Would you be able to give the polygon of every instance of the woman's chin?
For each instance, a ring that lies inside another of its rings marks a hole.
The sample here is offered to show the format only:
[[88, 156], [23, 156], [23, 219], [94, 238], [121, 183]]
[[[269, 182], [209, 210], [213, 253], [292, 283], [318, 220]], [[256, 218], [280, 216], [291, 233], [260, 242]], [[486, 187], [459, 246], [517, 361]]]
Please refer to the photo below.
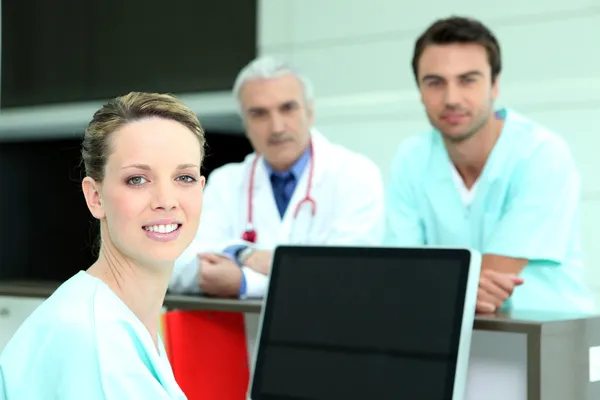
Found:
[[145, 254], [142, 260], [140, 260], [142, 264], [150, 266], [154, 268], [158, 268], [162, 269], [167, 268], [172, 268], [174, 265], [180, 252], [176, 252], [172, 251], [171, 252], [161, 251], [153, 251]]

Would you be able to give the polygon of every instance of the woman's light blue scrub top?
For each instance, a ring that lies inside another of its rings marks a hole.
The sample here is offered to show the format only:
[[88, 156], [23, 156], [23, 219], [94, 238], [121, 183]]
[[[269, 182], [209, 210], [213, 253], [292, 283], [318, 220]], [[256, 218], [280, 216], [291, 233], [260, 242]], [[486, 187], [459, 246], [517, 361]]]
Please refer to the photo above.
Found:
[[148, 331], [127, 306], [100, 280], [81, 270], [66, 282], [31, 314], [14, 335], [0, 355], [0, 400], [25, 400], [50, 399], [63, 400], [186, 399], [175, 380], [161, 340], [158, 351]]
[[473, 200], [469, 206], [464, 205], [452, 176], [452, 165], [439, 132], [434, 130], [408, 138], [401, 143], [393, 163], [387, 197], [388, 244], [394, 246], [417, 246], [426, 245], [468, 247], [483, 253], [528, 259], [529, 262], [520, 275], [526, 281], [516, 289], [504, 308], [588, 313], [595, 312], [594, 300], [584, 281], [583, 257], [580, 240], [580, 209], [581, 179], [567, 144], [556, 134], [508, 109], [502, 109], [496, 114], [505, 120], [504, 127], [479, 179]]

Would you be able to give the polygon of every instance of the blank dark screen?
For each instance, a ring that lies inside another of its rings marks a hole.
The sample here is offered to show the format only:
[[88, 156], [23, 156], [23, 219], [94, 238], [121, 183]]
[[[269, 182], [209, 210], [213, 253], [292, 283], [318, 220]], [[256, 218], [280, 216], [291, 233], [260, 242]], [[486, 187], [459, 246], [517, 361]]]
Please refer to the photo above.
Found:
[[254, 400], [271, 399], [351, 400], [356, 399], [451, 399], [468, 271], [469, 259], [423, 257], [424, 252], [417, 256], [399, 258], [397, 253], [379, 257], [366, 250], [361, 254], [308, 256], [299, 254], [280, 255], [274, 268], [255, 373], [256, 380], [252, 395]]

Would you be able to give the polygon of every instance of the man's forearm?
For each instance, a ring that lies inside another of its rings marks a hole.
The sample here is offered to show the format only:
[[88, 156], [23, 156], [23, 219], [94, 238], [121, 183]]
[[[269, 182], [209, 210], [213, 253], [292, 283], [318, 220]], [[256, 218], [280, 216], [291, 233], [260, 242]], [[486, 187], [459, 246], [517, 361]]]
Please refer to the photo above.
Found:
[[512, 274], [519, 275], [528, 263], [527, 259], [509, 257], [492, 254], [486, 254], [482, 258], [481, 270], [489, 269], [501, 273]]

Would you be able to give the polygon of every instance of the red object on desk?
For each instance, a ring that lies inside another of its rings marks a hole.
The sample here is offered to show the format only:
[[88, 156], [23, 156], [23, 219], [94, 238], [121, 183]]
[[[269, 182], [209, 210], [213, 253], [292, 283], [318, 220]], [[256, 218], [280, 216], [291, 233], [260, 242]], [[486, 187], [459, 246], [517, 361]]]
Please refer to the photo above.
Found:
[[243, 313], [231, 312], [203, 311], [168, 311], [164, 315], [165, 344], [176, 380], [189, 400], [246, 400], [249, 381], [249, 361]]

